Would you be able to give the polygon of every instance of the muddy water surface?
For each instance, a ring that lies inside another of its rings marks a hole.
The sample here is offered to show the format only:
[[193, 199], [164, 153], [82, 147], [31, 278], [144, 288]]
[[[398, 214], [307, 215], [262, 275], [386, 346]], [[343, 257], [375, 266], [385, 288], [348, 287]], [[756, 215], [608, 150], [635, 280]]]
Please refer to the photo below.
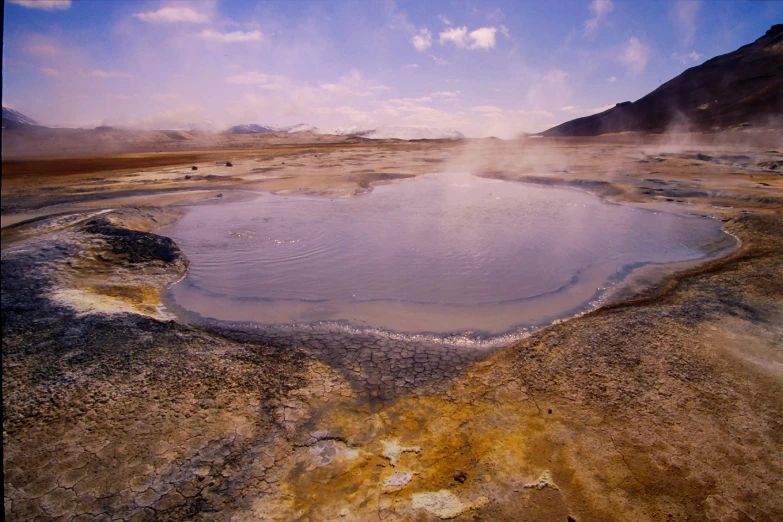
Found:
[[187, 278], [170, 289], [169, 297], [180, 308], [211, 319], [276, 324], [339, 322], [400, 332], [478, 332], [498, 334], [545, 324], [588, 308], [612, 285], [623, 279], [633, 267], [653, 263], [671, 263], [701, 258], [731, 244], [717, 220], [655, 212], [610, 204], [582, 191], [477, 178], [468, 174], [456, 173], [420, 177], [414, 180], [376, 187], [371, 193], [347, 199], [324, 199], [263, 194], [256, 201], [193, 207], [182, 220], [160, 231], [176, 240], [193, 264]]

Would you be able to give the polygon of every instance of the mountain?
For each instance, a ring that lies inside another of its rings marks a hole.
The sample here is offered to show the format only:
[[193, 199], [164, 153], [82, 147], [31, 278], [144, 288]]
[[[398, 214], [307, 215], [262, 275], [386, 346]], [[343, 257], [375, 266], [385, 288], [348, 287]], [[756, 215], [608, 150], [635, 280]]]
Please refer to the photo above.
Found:
[[540, 133], [544, 136], [592, 136], [601, 134], [634, 131], [657, 132], [676, 126], [692, 130], [716, 130], [744, 124], [764, 125], [783, 121], [783, 24], [777, 24], [757, 40], [730, 53], [713, 58], [684, 72], [635, 102], [623, 102], [601, 113], [569, 121]]
[[[323, 133], [316, 127], [303, 123], [287, 126], [251, 124], [242, 124], [231, 127], [225, 131], [230, 134], [300, 134], [307, 133], [316, 135], [325, 134], [332, 134], [342, 136], [362, 137], [372, 139], [400, 139], [404, 140], [423, 139], [461, 139], [465, 136], [458, 131], [438, 128], [417, 126], [388, 126], [366, 129], [361, 129], [354, 127], [347, 129], [338, 129], [329, 133]], [[3, 129], [12, 129], [20, 126], [41, 125], [30, 118], [14, 110], [2, 107]], [[210, 132], [213, 128], [210, 122], [183, 126], [181, 130], [186, 131], [195, 131]], [[121, 129], [107, 126], [103, 126], [96, 129], [104, 131]], [[161, 132], [175, 132], [170, 130]]]
[[250, 124], [244, 124], [231, 127], [227, 132], [241, 134], [272, 133], [277, 132], [288, 133], [309, 132], [318, 134], [319, 130], [315, 127], [311, 125], [301, 123], [290, 126], [279, 126]]
[[2, 128], [10, 128], [18, 124], [31, 125], [40, 125], [38, 122], [15, 110], [4, 107], [2, 107]]
[[244, 124], [240, 125], [234, 126], [227, 130], [230, 133], [242, 134], [259, 133], [265, 133], [276, 132], [276, 129], [272, 127], [257, 125], [259, 124]]
[[343, 129], [336, 129], [332, 134], [358, 136], [371, 139], [400, 139], [404, 140], [425, 139], [461, 139], [465, 136], [458, 131], [454, 130], [429, 127], [419, 126], [395, 126], [385, 126], [369, 129], [359, 129], [355, 128]]

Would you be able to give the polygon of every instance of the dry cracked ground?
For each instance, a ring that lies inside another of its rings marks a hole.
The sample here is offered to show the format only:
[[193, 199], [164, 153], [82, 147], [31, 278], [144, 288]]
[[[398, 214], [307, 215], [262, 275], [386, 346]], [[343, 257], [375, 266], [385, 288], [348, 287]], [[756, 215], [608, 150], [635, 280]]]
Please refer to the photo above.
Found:
[[[2, 273], [4, 503], [6, 520], [390, 520], [667, 521], [671, 520], [776, 521], [783, 518], [783, 181], [780, 151], [743, 144], [740, 151], [720, 143], [673, 150], [670, 143], [553, 140], [525, 144], [489, 141], [452, 144], [384, 144], [291, 151], [275, 178], [258, 179], [253, 164], [280, 153], [276, 150], [243, 151], [230, 178], [194, 180], [199, 193], [177, 194], [159, 184], [182, 184], [190, 164], [144, 166], [30, 179], [3, 174], [4, 215]], [[637, 274], [634, 284], [604, 308], [542, 329], [513, 345], [490, 352], [470, 351], [456, 343], [334, 330], [225, 330], [215, 325], [187, 325], [166, 316], [160, 305], [160, 291], [184, 275], [189, 263], [176, 244], [152, 231], [180, 217], [182, 201], [212, 203], [243, 196], [235, 188], [348, 195], [370, 189], [375, 181], [453, 168], [520, 181], [576, 185], [623, 204], [719, 216], [742, 246], [724, 258], [662, 274]], [[45, 207], [44, 187], [59, 207]]]

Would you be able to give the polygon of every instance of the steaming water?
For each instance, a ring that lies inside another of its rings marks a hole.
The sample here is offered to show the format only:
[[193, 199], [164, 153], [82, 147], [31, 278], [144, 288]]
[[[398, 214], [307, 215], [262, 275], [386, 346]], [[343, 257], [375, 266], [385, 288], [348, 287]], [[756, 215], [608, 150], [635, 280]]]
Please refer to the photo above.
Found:
[[469, 330], [496, 334], [524, 327], [542, 325], [585, 309], [632, 267], [648, 263], [668, 263], [701, 258], [727, 240], [718, 221], [642, 210], [606, 203], [582, 191], [484, 179], [464, 174], [440, 174], [376, 188], [368, 195], [336, 200], [264, 194], [252, 202], [193, 207], [183, 219], [160, 232], [176, 240], [193, 264], [187, 278], [170, 289], [170, 296], [181, 308], [211, 319], [276, 324], [346, 321], [353, 326], [379, 328], [399, 332], [455, 332]]

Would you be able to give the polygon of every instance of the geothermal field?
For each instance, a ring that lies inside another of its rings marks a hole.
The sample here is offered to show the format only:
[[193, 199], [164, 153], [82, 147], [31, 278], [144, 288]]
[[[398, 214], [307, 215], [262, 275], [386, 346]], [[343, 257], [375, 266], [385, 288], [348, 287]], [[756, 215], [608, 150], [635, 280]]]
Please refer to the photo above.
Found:
[[[533, 134], [498, 137], [414, 139], [279, 129], [228, 131], [45, 127], [14, 110], [3, 109], [2, 218], [2, 354], [4, 503], [6, 520], [305, 521], [783, 521], [783, 26], [776, 25], [756, 42], [692, 68], [643, 98]], [[734, 99], [683, 117], [685, 104], [713, 96], [717, 66]]]
[[3, 174], [3, 312], [6, 505], [17, 520], [98, 511], [154, 519], [331, 519], [480, 517], [492, 520], [656, 520], [657, 514], [751, 513], [755, 520], [774, 520], [783, 508], [780, 498], [781, 308], [783, 178], [765, 167], [783, 160], [769, 145], [724, 146], [722, 139], [764, 140], [770, 133], [657, 136], [274, 145], [260, 141], [252, 148], [6, 162]]

